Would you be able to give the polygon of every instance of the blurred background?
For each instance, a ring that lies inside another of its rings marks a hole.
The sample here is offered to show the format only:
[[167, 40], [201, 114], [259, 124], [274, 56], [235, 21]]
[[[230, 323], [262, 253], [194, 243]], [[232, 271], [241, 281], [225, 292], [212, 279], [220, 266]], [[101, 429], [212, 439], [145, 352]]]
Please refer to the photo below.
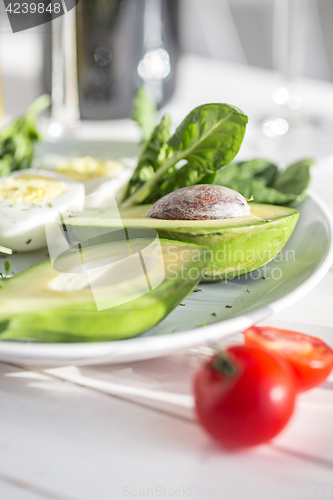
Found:
[[[273, 0], [179, 0], [179, 54], [195, 54], [202, 57], [219, 60], [238, 65], [247, 65], [270, 69], [275, 67], [272, 52], [273, 10], [274, 4]], [[0, 70], [2, 93], [2, 101], [5, 114], [10, 116], [22, 113], [30, 102], [44, 91], [50, 69], [50, 53], [46, 51], [51, 34], [50, 24], [13, 34], [5, 10], [4, 3], [0, 0]], [[306, 55], [304, 67], [302, 72], [304, 76], [329, 82], [333, 82], [333, 0], [309, 0], [309, 16], [311, 23], [307, 32], [304, 49]]]

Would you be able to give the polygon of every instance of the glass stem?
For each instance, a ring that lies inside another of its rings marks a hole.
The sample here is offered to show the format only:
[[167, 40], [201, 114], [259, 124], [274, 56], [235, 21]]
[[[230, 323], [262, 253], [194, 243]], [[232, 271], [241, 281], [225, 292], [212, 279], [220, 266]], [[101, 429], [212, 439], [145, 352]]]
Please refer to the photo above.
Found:
[[75, 21], [75, 9], [72, 9], [63, 16], [55, 19], [52, 22], [52, 120], [60, 123], [66, 126], [72, 126], [76, 124], [79, 119], [77, 77], [76, 44]]
[[282, 73], [287, 87], [298, 77], [302, 75], [304, 71], [305, 55], [305, 37], [307, 25], [308, 7], [308, 0], [275, 0], [274, 7], [273, 46], [273, 64], [274, 68]]

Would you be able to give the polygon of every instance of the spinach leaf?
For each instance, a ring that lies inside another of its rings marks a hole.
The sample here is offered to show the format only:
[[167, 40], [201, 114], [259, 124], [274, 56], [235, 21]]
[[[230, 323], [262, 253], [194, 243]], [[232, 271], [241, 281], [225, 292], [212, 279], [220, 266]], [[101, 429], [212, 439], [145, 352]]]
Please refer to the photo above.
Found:
[[285, 171], [279, 171], [276, 165], [266, 160], [254, 159], [254, 160], [232, 163], [217, 173], [214, 183], [228, 187], [242, 194], [245, 198], [249, 199], [252, 195], [255, 202], [281, 205], [292, 204], [294, 205], [300, 203], [304, 197], [310, 178], [309, 168], [314, 162], [310, 159], [305, 159], [291, 165]]
[[291, 165], [283, 171], [279, 171], [272, 185], [272, 187], [285, 194], [293, 194], [295, 197], [294, 204], [301, 202], [304, 198], [305, 193], [310, 181], [310, 169], [314, 163], [314, 159], [303, 159]]
[[132, 177], [130, 180], [128, 189], [127, 196], [131, 196], [145, 184], [149, 180], [154, 177], [155, 173], [160, 166], [166, 159], [170, 153], [170, 149], [167, 142], [171, 135], [170, 131], [171, 121], [171, 117], [167, 114], [162, 117], [161, 123], [156, 126], [147, 142], [143, 144], [142, 150], [139, 157], [138, 162]]
[[[207, 178], [210, 176], [214, 176], [215, 179], [215, 174], [210, 174], [200, 173], [198, 169], [194, 166], [188, 163], [179, 169], [174, 167], [169, 170], [167, 174], [152, 191], [148, 197], [146, 198], [145, 203], [153, 203], [162, 197], [171, 192], [181, 188], [193, 185], [200, 183], [203, 183], [203, 178]], [[212, 183], [210, 182], [204, 182], [207, 183]]]
[[231, 162], [236, 155], [243, 140], [246, 125], [248, 120], [246, 115], [240, 110], [233, 106], [225, 104], [206, 104], [198, 107], [191, 111], [183, 121], [169, 141], [169, 145], [183, 158], [187, 159], [189, 163], [207, 171], [213, 171]]
[[274, 179], [278, 169], [276, 165], [266, 160], [260, 159], [254, 159], [252, 160], [232, 163], [217, 173], [215, 184], [225, 185], [228, 183], [238, 181], [240, 182], [250, 180], [256, 177], [264, 177], [267, 185]]
[[169, 151], [164, 162], [160, 163], [154, 175], [149, 179], [131, 196], [122, 205], [128, 206], [152, 200], [152, 192], [155, 200], [161, 197], [160, 185], [164, 185], [164, 194], [173, 191], [176, 186], [192, 183], [193, 170], [198, 181], [208, 174], [212, 174], [225, 165], [231, 162], [237, 153], [243, 140], [246, 126], [248, 120], [246, 115], [236, 107], [226, 104], [213, 104], [200, 105], [191, 111], [177, 129], [175, 133], [168, 141]]
[[144, 141], [148, 140], [152, 133], [156, 125], [157, 121], [157, 109], [156, 104], [154, 100], [148, 91], [143, 87], [139, 87], [136, 93], [135, 97], [133, 101], [133, 107], [131, 115], [132, 119], [137, 122], [142, 130], [142, 140]]
[[267, 186], [264, 178], [257, 177], [252, 179], [249, 181], [242, 181], [236, 184], [231, 188], [239, 191], [245, 198], [250, 200], [252, 196], [255, 203], [261, 203], [281, 205], [285, 205], [295, 200], [295, 195], [291, 194], [285, 194], [277, 190]]

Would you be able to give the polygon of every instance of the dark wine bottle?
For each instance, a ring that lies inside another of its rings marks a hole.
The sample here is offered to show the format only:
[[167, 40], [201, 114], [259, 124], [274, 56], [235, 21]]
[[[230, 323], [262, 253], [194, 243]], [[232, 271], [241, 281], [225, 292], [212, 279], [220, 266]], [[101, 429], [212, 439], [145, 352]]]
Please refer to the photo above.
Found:
[[129, 117], [131, 111], [133, 98], [138, 87], [144, 84], [156, 100], [158, 107], [163, 106], [170, 98], [175, 88], [177, 59], [179, 51], [178, 24], [178, 0], [79, 0], [76, 10], [77, 57], [78, 91], [80, 115], [81, 119], [116, 119]]

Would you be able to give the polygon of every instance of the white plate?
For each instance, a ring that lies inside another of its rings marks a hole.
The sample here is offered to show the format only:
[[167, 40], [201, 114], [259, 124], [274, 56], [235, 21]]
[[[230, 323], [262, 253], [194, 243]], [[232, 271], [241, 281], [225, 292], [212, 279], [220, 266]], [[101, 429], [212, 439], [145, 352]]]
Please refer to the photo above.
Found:
[[[269, 264], [250, 274], [224, 282], [201, 284], [197, 287], [201, 290], [184, 300], [185, 306], [179, 306], [155, 328], [137, 337], [120, 341], [108, 342], [61, 344], [49, 344], [0, 341], [0, 360], [31, 365], [49, 366], [73, 364], [80, 365], [125, 362], [163, 356], [179, 350], [202, 344], [208, 344], [234, 333], [239, 332], [259, 321], [293, 304], [314, 288], [327, 272], [333, 261], [333, 225], [330, 213], [318, 198], [313, 193], [299, 206], [300, 218], [292, 236], [280, 254]], [[34, 253], [12, 256], [13, 271], [17, 272], [46, 258], [46, 250]]]

